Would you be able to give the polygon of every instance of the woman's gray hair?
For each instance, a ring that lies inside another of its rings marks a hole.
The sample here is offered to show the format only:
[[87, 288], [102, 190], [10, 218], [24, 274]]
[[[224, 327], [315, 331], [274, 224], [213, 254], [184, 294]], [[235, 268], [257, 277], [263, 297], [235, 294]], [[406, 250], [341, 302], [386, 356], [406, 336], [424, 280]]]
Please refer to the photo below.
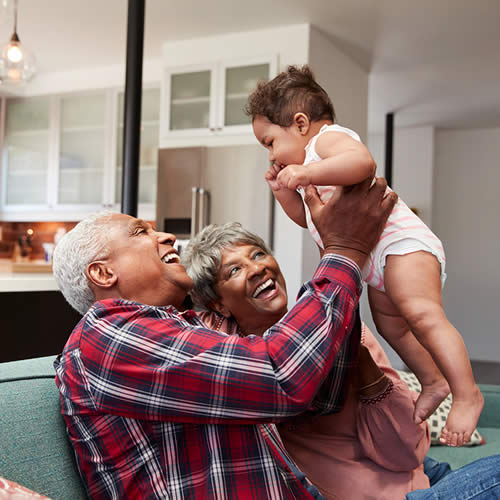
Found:
[[85, 314], [95, 301], [95, 296], [89, 285], [86, 271], [89, 264], [107, 252], [109, 240], [109, 228], [107, 224], [114, 213], [107, 211], [90, 215], [81, 221], [71, 230], [63, 236], [56, 246], [53, 255], [53, 273], [58, 286], [68, 303], [80, 313]]
[[243, 229], [240, 223], [232, 222], [221, 225], [212, 224], [206, 227], [191, 239], [189, 243], [181, 252], [181, 262], [185, 267], [188, 274], [192, 279], [194, 285], [190, 295], [195, 306], [199, 308], [209, 309], [211, 304], [218, 298], [215, 289], [217, 277], [221, 264], [223, 250], [227, 248], [244, 244], [254, 245], [271, 254], [263, 239], [255, 234]]

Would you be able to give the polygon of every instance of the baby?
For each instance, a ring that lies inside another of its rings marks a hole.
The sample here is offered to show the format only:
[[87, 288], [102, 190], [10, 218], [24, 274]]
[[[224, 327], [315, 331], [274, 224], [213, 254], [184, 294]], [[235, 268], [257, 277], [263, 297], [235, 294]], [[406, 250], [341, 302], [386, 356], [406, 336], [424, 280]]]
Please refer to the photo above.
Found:
[[[483, 398], [474, 378], [465, 345], [459, 333], [447, 319], [443, 310], [441, 292], [445, 277], [445, 257], [441, 242], [419, 218], [400, 200], [394, 209], [384, 231], [363, 272], [363, 278], [368, 284], [368, 295], [373, 318], [379, 331], [416, 375], [422, 386], [422, 392], [416, 403], [414, 417], [416, 423], [420, 423], [430, 415], [451, 390], [453, 398], [453, 404], [440, 439], [443, 444], [459, 447], [469, 440], [483, 407]], [[300, 226], [308, 228], [318, 245], [324, 248], [303, 199], [305, 185], [314, 184], [324, 202], [332, 195], [336, 187], [356, 184], [374, 175], [376, 167], [374, 160], [355, 132], [336, 124], [333, 106], [327, 94], [315, 80], [310, 69], [291, 66], [269, 82], [260, 82], [249, 98], [246, 111], [252, 117], [254, 134], [259, 142], [268, 149], [271, 165], [266, 172], [265, 177], [275, 197], [289, 217]]]

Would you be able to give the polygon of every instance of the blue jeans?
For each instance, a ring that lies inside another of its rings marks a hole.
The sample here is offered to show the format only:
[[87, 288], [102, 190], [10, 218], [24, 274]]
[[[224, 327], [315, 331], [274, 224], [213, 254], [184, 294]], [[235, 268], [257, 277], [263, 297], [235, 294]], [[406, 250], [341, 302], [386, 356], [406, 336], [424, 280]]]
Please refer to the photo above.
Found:
[[416, 490], [404, 497], [408, 500], [467, 500], [471, 499], [482, 500], [500, 500], [500, 455], [495, 455], [477, 460], [456, 470], [452, 471], [447, 463], [440, 463], [428, 457], [424, 460], [424, 471], [429, 478], [431, 487], [423, 490]]

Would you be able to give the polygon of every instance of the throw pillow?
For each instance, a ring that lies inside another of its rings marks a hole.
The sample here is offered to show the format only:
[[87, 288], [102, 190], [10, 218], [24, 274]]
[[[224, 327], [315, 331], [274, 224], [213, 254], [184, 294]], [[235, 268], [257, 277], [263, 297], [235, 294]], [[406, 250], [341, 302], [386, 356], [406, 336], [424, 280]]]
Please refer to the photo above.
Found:
[[26, 499], [51, 500], [47, 497], [39, 494], [22, 486], [17, 483], [8, 480], [4, 478], [0, 477], [0, 500], [21, 500]]
[[[443, 445], [439, 440], [442, 430], [444, 426], [452, 404], [452, 397], [450, 393], [443, 401], [431, 416], [427, 420], [431, 435], [431, 445]], [[396, 370], [403, 381], [408, 385], [409, 389], [419, 393], [421, 392], [421, 386], [415, 375], [411, 372]], [[477, 429], [475, 429], [469, 441], [463, 446], [472, 446], [485, 444], [485, 440], [480, 434]]]

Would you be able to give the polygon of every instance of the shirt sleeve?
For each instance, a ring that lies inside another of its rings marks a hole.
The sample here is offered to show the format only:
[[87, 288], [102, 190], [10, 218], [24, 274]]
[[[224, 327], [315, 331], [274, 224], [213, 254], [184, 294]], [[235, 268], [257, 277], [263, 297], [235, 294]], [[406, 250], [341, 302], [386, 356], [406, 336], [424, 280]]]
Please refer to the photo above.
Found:
[[414, 405], [417, 394], [409, 390], [405, 382], [400, 379], [397, 373], [391, 366], [385, 353], [369, 330], [365, 328], [363, 332], [363, 342], [369, 350], [374, 360], [390, 380], [390, 384], [383, 393], [372, 398], [362, 399], [359, 404], [359, 410], [357, 426], [360, 444], [366, 456], [382, 467], [394, 471], [406, 471], [415, 469], [422, 464], [430, 446], [430, 433], [426, 421], [418, 425], [413, 422]]
[[199, 423], [276, 421], [305, 411], [309, 406], [345, 338], [354, 327], [361, 286], [360, 270], [350, 259], [325, 254], [312, 280], [303, 286], [298, 303], [282, 320], [265, 332], [264, 337], [251, 336], [245, 337], [229, 336], [189, 322], [174, 310], [115, 300], [101, 302], [87, 314], [80, 341], [81, 360], [86, 374], [88, 389], [95, 403], [95, 410], [133, 418]]
[[[336, 356], [332, 367], [325, 378], [312, 402], [308, 412], [313, 415], [324, 415], [338, 412], [343, 408], [353, 369], [357, 368], [359, 359], [359, 347], [361, 328], [361, 322], [359, 318], [359, 307], [358, 310], [356, 323], [350, 334], [346, 336]], [[215, 312], [211, 311], [201, 311], [197, 314], [205, 324], [209, 328], [232, 335], [240, 335], [237, 322], [232, 318], [226, 318]]]

